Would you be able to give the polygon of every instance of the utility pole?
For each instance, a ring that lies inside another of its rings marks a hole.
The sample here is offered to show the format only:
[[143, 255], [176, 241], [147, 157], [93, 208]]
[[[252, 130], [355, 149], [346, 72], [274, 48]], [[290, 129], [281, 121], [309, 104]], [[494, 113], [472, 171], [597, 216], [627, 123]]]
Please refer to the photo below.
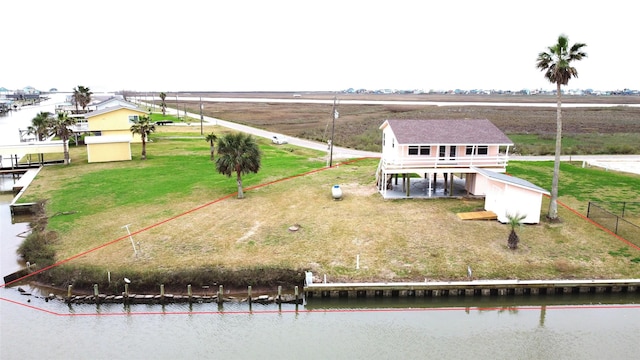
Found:
[[179, 121], [179, 108], [178, 97], [177, 93], [175, 94], [176, 98], [176, 103], [177, 117]]
[[329, 167], [332, 167], [333, 149], [334, 145], [334, 141], [335, 121], [339, 115], [336, 108], [337, 104], [337, 99], [338, 98], [334, 97], [332, 112], [332, 121], [331, 142], [329, 146], [330, 150], [329, 165]]

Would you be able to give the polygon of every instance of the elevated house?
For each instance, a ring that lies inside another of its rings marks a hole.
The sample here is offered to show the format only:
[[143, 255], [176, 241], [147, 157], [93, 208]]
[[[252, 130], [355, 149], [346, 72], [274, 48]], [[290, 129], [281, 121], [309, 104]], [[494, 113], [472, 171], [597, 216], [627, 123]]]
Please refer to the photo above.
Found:
[[94, 104], [96, 111], [103, 110], [110, 107], [119, 106], [137, 108], [136, 104], [129, 102], [123, 99], [122, 96], [113, 96]]
[[141, 110], [134, 105], [122, 104], [116, 104], [115, 106], [107, 107], [85, 114], [86, 124], [87, 131], [93, 136], [85, 136], [85, 142], [87, 149], [89, 162], [99, 162], [131, 160], [131, 154], [130, 143], [141, 142], [141, 137], [137, 134], [132, 134], [130, 128], [140, 117], [147, 114], [145, 111]]
[[[473, 195], [485, 197], [485, 210], [494, 212], [499, 221], [507, 223], [507, 215], [526, 215], [525, 223], [538, 223], [542, 195], [549, 192], [524, 180], [505, 175], [510, 150], [514, 143], [488, 119], [426, 120], [400, 120], [394, 119], [385, 121], [380, 127], [382, 131], [382, 152], [376, 175], [378, 189], [384, 198], [398, 198], [398, 192], [405, 198], [441, 196], [453, 196], [456, 191], [461, 195]], [[413, 195], [411, 191], [417, 192], [416, 183], [421, 184], [420, 194]]]
[[[427, 196], [431, 196], [439, 176], [444, 178], [445, 192], [452, 194], [454, 175], [465, 180], [475, 180], [468, 175], [477, 173], [477, 168], [490, 170], [496, 172], [505, 172], [508, 160], [508, 152], [513, 143], [505, 134], [489, 121], [485, 119], [469, 120], [394, 120], [385, 121], [380, 127], [382, 131], [382, 153], [377, 173], [378, 186], [383, 196], [392, 188], [392, 179], [401, 175], [404, 183], [409, 184], [411, 176], [428, 180]], [[406, 191], [406, 197], [410, 196], [410, 186], [403, 186]], [[474, 188], [467, 183], [467, 190]]]
[[14, 93], [8, 89], [4, 87], [0, 87], [0, 99], [4, 99], [7, 98], [7, 95]]
[[141, 142], [140, 135], [133, 136], [130, 130], [131, 126], [142, 116], [148, 114], [134, 105], [116, 105], [87, 113], [85, 116], [88, 131], [95, 136], [110, 136], [115, 135], [128, 136], [132, 142]]

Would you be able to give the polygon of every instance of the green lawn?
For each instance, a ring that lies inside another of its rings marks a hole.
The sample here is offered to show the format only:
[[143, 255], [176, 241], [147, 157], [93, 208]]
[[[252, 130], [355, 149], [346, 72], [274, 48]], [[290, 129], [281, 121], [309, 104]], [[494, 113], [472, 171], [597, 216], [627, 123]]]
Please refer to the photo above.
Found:
[[[600, 168], [582, 167], [582, 162], [574, 163], [563, 162], [560, 167], [559, 188], [558, 194], [561, 201], [584, 214], [586, 214], [589, 201], [595, 202], [640, 201], [640, 175], [609, 171]], [[510, 161], [507, 170], [509, 174], [520, 177], [546, 189], [550, 190], [553, 176], [553, 161], [530, 162]]]
[[[561, 223], [544, 222], [548, 199], [543, 200], [543, 223], [519, 228], [521, 244], [517, 252], [507, 249], [508, 226], [492, 221], [460, 221], [456, 212], [482, 207], [482, 200], [441, 199], [437, 200], [383, 200], [374, 185], [377, 160], [368, 159], [320, 171], [325, 166], [324, 153], [288, 145], [275, 147], [267, 140], [258, 140], [264, 156], [260, 173], [243, 176], [246, 199], [235, 199], [236, 179], [218, 174], [209, 158], [209, 145], [200, 135], [199, 127], [161, 127], [148, 144], [146, 161], [139, 160], [140, 145], [133, 146], [134, 161], [88, 164], [84, 147], [71, 147], [72, 165], [44, 167], [21, 201], [46, 200], [46, 212], [49, 217], [48, 229], [56, 235], [47, 237], [46, 245], [54, 251], [57, 261], [66, 260], [65, 264], [54, 269], [51, 281], [58, 284], [72, 281], [75, 285], [98, 283], [103, 287], [107, 270], [115, 278], [136, 277], [151, 287], [161, 283], [196, 283], [271, 284], [288, 276], [299, 277], [307, 270], [328, 275], [331, 280], [374, 281], [420, 281], [425, 278], [454, 280], [466, 278], [466, 266], [472, 264], [476, 277], [486, 279], [623, 278], [640, 276], [640, 250], [624, 248], [624, 243], [570, 211], [560, 208]], [[640, 177], [590, 168], [583, 169], [580, 164], [562, 164], [560, 201], [585, 214], [588, 201], [637, 200]], [[511, 162], [507, 171], [545, 188], [550, 188], [553, 162]], [[135, 257], [123, 227], [128, 223], [141, 253]], [[341, 184], [344, 194], [343, 201], [333, 201], [330, 192], [332, 184]], [[221, 135], [227, 130], [211, 126], [204, 130]], [[360, 255], [361, 269], [355, 270], [354, 264], [356, 254]], [[300, 229], [293, 233], [287, 229], [298, 224]]]

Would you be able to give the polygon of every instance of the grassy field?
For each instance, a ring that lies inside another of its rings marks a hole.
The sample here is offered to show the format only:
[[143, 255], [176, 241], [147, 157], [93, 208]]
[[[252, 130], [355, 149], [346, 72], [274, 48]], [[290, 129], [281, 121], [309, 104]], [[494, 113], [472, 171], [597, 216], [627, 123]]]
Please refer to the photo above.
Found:
[[[304, 272], [309, 270], [332, 281], [421, 281], [425, 279], [465, 279], [467, 265], [472, 266], [475, 277], [482, 279], [631, 278], [640, 277], [640, 252], [568, 210], [560, 208], [561, 224], [543, 223], [520, 228], [521, 247], [515, 252], [506, 248], [509, 227], [493, 221], [461, 221], [455, 213], [482, 208], [483, 201], [452, 199], [383, 201], [373, 184], [377, 160], [363, 160], [324, 170], [323, 153], [291, 146], [274, 146], [265, 140], [258, 140], [264, 157], [260, 173], [245, 176], [246, 199], [238, 200], [233, 195], [236, 190], [235, 179], [218, 174], [209, 158], [209, 145], [200, 135], [199, 126], [186, 127], [159, 127], [147, 147], [148, 161], [139, 161], [140, 145], [133, 145], [134, 161], [87, 165], [85, 147], [71, 147], [72, 165], [45, 167], [21, 201], [45, 200], [49, 234], [45, 238], [47, 245], [64, 264], [47, 272], [50, 281], [58, 285], [72, 282], [79, 287], [98, 283], [105, 289], [108, 271], [113, 279], [135, 278], [138, 287], [156, 288], [159, 283], [206, 285], [218, 283], [232, 286], [290, 284], [301, 281]], [[562, 168], [560, 200], [583, 213], [588, 200], [637, 198], [640, 177], [565, 164]], [[547, 188], [551, 181], [552, 163], [512, 162], [507, 171]], [[344, 193], [343, 201], [334, 201], [331, 196], [332, 184], [340, 184]], [[204, 133], [224, 134], [225, 129], [207, 126]], [[123, 226], [128, 225], [132, 232], [137, 256]], [[360, 269], [356, 269], [356, 256], [360, 257]], [[116, 281], [111, 284], [114, 289], [122, 285]]]
[[[555, 107], [465, 106], [383, 105], [367, 105], [339, 104], [338, 108], [340, 115], [335, 124], [334, 144], [360, 150], [379, 151], [381, 134], [378, 128], [386, 119], [470, 119], [487, 118], [511, 138], [516, 145], [514, 151], [523, 155], [553, 155], [556, 126], [556, 111]], [[569, 154], [640, 154], [640, 107], [621, 106], [585, 108], [564, 106], [563, 111], [563, 127], [564, 153]], [[332, 104], [260, 103], [217, 102], [204, 104], [204, 114], [292, 136], [326, 142], [330, 135]], [[556, 101], [554, 97], [521, 96], [478, 97], [447, 95], [436, 96], [426, 95], [354, 95], [338, 94], [338, 100], [405, 100], [436, 101], [549, 102], [553, 105]], [[610, 101], [621, 104], [640, 102], [636, 96], [624, 96], [613, 98], [572, 96], [563, 100], [566, 104], [579, 102], [598, 103], [602, 101]], [[178, 105], [190, 112], [199, 113], [200, 102], [182, 102]], [[304, 94], [304, 98], [332, 99], [334, 94]], [[233, 94], [183, 94], [194, 96], [217, 96], [229, 97]], [[283, 96], [283, 94], [234, 94], [239, 96]], [[168, 97], [167, 102], [170, 107], [176, 105]]]

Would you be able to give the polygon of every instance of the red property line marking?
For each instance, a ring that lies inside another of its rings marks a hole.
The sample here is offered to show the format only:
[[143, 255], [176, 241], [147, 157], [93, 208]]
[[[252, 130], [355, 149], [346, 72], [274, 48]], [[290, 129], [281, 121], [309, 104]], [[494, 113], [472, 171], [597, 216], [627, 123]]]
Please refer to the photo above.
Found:
[[[222, 311], [200, 312], [150, 312], [128, 313], [86, 314], [63, 314], [0, 297], [0, 301], [6, 301], [11, 303], [58, 316], [112, 316], [135, 315], [156, 315], [207, 314], [280, 313], [345, 312], [400, 312], [423, 311], [448, 311], [465, 310], [490, 311], [503, 310], [503, 307], [487, 308], [434, 308], [412, 309], [356, 309], [342, 310], [338, 309], [316, 310], [275, 310], [226, 312]], [[128, 238], [128, 234], [94, 248], [75, 255], [3, 285], [0, 288], [28, 278], [70, 261]], [[246, 188], [245, 191], [261, 188], [273, 184], [301, 177], [345, 165], [368, 159], [373, 159], [373, 157], [363, 157], [349, 160], [329, 167], [320, 168]], [[238, 194], [235, 192], [222, 197], [177, 215], [131, 233], [131, 236], [139, 234], [171, 221], [192, 213]], [[640, 251], [639, 247], [559, 201], [560, 205], [582, 218]], [[587, 306], [548, 306], [547, 309], [571, 309], [620, 308], [640, 308], [640, 305], [589, 305]], [[514, 307], [518, 310], [537, 310], [541, 307]]]
[[[30, 277], [48, 270], [78, 258], [129, 238], [129, 233], [118, 238], [60, 261], [56, 263], [33, 272], [22, 277], [5, 284], [0, 285], [1, 288], [26, 279]], [[227, 199], [238, 194], [235, 192], [199, 206], [177, 215], [164, 220], [141, 229], [131, 233], [131, 236], [139, 234], [179, 218], [197, 211], [209, 206]], [[269, 182], [249, 187], [244, 190], [247, 191], [264, 187], [273, 184], [305, 176], [330, 169], [342, 165], [354, 163], [368, 158], [364, 157], [350, 160], [328, 167], [324, 167], [316, 169], [303, 173], [294, 175]]]

